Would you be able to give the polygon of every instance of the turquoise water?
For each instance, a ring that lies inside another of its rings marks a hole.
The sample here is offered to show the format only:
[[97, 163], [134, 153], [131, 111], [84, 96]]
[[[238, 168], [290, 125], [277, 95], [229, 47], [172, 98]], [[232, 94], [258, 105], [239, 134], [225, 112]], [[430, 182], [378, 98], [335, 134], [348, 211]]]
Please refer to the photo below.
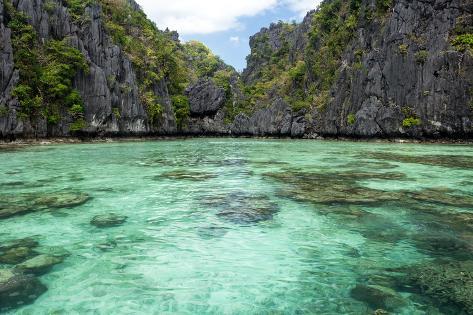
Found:
[[[14, 150], [0, 149], [0, 198], [6, 199], [26, 195], [53, 196], [58, 193], [82, 193], [91, 196], [90, 200], [77, 206], [50, 208], [0, 220], [0, 242], [27, 237], [35, 237], [43, 251], [61, 250], [69, 253], [64, 262], [38, 278], [49, 288], [33, 303], [7, 312], [13, 314], [367, 314], [377, 308], [352, 296], [351, 291], [358, 283], [373, 283], [397, 268], [446, 260], [471, 261], [473, 234], [471, 223], [473, 192], [473, 147], [464, 145], [428, 145], [279, 140], [196, 139], [168, 141], [35, 146]], [[441, 314], [455, 311], [447, 306], [442, 308], [426, 295], [391, 286], [405, 303], [392, 313], [407, 314]], [[101, 229], [89, 224], [94, 216], [111, 212], [129, 217], [123, 225]], [[439, 235], [459, 245], [440, 247], [436, 244]]]

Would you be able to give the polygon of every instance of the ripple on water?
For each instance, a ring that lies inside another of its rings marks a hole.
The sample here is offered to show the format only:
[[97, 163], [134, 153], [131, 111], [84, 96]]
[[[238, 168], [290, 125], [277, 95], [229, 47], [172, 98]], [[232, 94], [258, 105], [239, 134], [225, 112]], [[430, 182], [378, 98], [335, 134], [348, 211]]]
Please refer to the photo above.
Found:
[[[43, 146], [4, 152], [0, 172], [9, 176], [0, 180], [0, 309], [12, 314], [85, 313], [110, 314], [148, 314], [163, 313], [196, 314], [384, 314], [388, 311], [397, 314], [472, 314], [473, 209], [472, 162], [473, 148], [469, 146], [405, 145], [311, 141], [260, 141], [245, 139], [195, 139], [197, 140]], [[11, 278], [17, 283], [15, 300], [2, 295]]]

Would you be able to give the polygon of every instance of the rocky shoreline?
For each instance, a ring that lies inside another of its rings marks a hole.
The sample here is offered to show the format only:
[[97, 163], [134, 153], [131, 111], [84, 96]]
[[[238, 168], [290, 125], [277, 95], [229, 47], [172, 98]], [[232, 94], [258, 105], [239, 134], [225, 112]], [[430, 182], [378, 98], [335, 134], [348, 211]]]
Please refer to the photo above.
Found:
[[473, 138], [425, 138], [421, 139], [405, 138], [365, 138], [343, 137], [324, 137], [320, 136], [311, 138], [306, 137], [304, 138], [279, 137], [271, 136], [243, 136], [213, 135], [209, 136], [205, 135], [199, 136], [177, 135], [173, 136], [152, 136], [130, 137], [80, 137], [49, 138], [35, 139], [30, 138], [8, 139], [0, 139], [0, 149], [8, 147], [16, 147], [36, 145], [71, 144], [97, 143], [126, 142], [160, 141], [183, 140], [202, 139], [200, 138], [213, 139], [244, 139], [267, 140], [291, 140], [320, 141], [362, 142], [367, 142], [401, 144], [446, 144], [473, 145]]

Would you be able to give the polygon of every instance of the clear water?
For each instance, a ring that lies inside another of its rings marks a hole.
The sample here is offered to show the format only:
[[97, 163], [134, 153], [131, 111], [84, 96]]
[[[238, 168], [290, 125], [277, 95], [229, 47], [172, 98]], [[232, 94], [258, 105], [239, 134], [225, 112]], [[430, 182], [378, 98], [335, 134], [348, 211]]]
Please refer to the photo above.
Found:
[[[2, 195], [31, 192], [49, 194], [64, 190], [88, 193], [93, 199], [78, 207], [39, 212], [0, 220], [0, 241], [33, 236], [45, 247], [63, 248], [71, 253], [64, 262], [40, 278], [49, 290], [32, 304], [9, 312], [13, 314], [356, 314], [367, 314], [368, 305], [351, 297], [350, 290], [364, 278], [384, 270], [433, 260], [438, 257], [416, 246], [411, 237], [439, 228], [421, 221], [426, 217], [444, 224], [436, 211], [473, 213], [472, 208], [426, 204], [432, 211], [418, 218], [420, 210], [403, 201], [348, 204], [319, 204], [288, 195], [287, 191], [300, 189], [291, 182], [282, 181], [267, 175], [282, 172], [343, 173], [346, 177], [355, 172], [404, 173], [405, 179], [360, 178], [357, 183], [363, 187], [386, 191], [421, 190], [427, 188], [449, 188], [464, 197], [473, 197], [473, 167], [468, 167], [468, 162], [473, 160], [473, 146], [362, 143], [280, 140], [195, 139], [170, 141], [34, 146], [12, 151], [0, 149], [0, 182]], [[237, 212], [255, 202], [260, 197], [275, 213], [255, 222], [221, 215], [228, 207]], [[403, 314], [430, 314], [441, 311], [428, 303], [414, 299], [412, 293], [400, 292], [407, 304], [396, 312]], [[121, 226], [105, 229], [94, 228], [89, 222], [94, 216], [111, 212], [128, 216], [128, 221]], [[423, 162], [422, 156], [433, 157], [443, 155], [462, 156], [465, 164], [454, 166], [448, 158], [440, 164]], [[335, 211], [341, 207], [375, 215], [377, 220], [364, 220]], [[381, 152], [417, 157], [419, 161], [398, 161], [374, 155]], [[461, 233], [446, 225], [446, 231], [466, 240], [473, 235], [465, 229]], [[384, 232], [396, 234], [395, 240], [385, 237]]]

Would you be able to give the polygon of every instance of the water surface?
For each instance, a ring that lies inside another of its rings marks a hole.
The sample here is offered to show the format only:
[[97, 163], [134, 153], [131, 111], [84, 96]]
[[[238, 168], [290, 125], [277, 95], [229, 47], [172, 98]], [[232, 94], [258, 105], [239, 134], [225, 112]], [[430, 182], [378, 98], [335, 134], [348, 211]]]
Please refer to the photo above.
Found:
[[[394, 289], [405, 303], [391, 312], [402, 314], [454, 314], [459, 309], [447, 305], [440, 306], [428, 295], [401, 288], [387, 276], [403, 267], [438, 263], [443, 260], [462, 262], [471, 261], [473, 180], [473, 147], [460, 145], [428, 145], [279, 140], [196, 139], [171, 141], [35, 146], [13, 151], [0, 151], [0, 199], [30, 195], [54, 196], [59, 193], [82, 193], [92, 197], [80, 206], [52, 208], [0, 220], [0, 242], [34, 236], [42, 248], [68, 251], [67, 259], [39, 278], [49, 289], [33, 303], [7, 312], [14, 314], [348, 314], [367, 314], [378, 308], [354, 297], [351, 290], [359, 284], [380, 285]], [[97, 228], [89, 223], [94, 216], [111, 212], [129, 217], [123, 225], [110, 228]]]

